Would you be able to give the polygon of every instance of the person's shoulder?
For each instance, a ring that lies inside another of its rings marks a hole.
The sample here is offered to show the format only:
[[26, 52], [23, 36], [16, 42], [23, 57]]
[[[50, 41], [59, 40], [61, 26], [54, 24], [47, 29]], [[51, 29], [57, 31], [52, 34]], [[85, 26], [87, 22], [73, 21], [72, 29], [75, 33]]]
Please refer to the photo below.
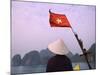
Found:
[[50, 58], [52, 59], [49, 60], [66, 60], [64, 59], [69, 60], [69, 59], [67, 56], [63, 55], [56, 55]]

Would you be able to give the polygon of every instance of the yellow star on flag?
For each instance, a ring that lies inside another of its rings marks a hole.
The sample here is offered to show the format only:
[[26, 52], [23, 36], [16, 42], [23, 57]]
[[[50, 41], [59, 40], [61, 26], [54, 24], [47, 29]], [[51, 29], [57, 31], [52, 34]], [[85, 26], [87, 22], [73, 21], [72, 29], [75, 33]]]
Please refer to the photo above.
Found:
[[58, 24], [62, 23], [62, 20], [58, 18], [56, 20]]

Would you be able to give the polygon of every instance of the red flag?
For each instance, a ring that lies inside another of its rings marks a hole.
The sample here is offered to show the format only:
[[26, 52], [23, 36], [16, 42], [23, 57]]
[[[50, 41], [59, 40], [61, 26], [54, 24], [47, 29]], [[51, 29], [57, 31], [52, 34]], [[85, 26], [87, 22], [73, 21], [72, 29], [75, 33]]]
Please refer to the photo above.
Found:
[[71, 26], [67, 18], [64, 14], [60, 14], [52, 13], [49, 9], [50, 17], [49, 19], [51, 27], [71, 27]]

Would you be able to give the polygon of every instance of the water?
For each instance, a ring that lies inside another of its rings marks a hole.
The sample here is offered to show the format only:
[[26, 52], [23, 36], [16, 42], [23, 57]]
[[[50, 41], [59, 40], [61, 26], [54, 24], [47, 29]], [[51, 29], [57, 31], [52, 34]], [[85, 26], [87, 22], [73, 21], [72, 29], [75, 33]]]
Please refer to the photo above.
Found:
[[11, 71], [13, 75], [14, 74], [22, 74], [33, 73], [37, 73], [46, 72], [46, 65], [38, 65], [36, 66], [20, 66], [12, 67]]
[[[23, 74], [36, 73], [41, 73], [46, 72], [46, 65], [38, 65], [36, 66], [20, 66], [12, 67], [11, 69], [11, 73], [14, 74]], [[89, 69], [87, 63], [73, 63], [72, 66], [73, 64], [73, 68], [76, 64], [80, 64], [80, 69], [83, 70], [88, 70]], [[95, 66], [91, 64], [92, 68], [93, 67]]]

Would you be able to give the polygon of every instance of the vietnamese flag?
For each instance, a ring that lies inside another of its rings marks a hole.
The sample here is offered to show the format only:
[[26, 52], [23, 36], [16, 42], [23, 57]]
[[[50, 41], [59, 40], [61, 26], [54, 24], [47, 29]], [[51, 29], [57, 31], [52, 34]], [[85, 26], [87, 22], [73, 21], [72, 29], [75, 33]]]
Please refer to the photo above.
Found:
[[49, 20], [51, 27], [71, 27], [71, 26], [67, 18], [64, 14], [60, 14], [52, 13], [49, 9], [50, 16]]

